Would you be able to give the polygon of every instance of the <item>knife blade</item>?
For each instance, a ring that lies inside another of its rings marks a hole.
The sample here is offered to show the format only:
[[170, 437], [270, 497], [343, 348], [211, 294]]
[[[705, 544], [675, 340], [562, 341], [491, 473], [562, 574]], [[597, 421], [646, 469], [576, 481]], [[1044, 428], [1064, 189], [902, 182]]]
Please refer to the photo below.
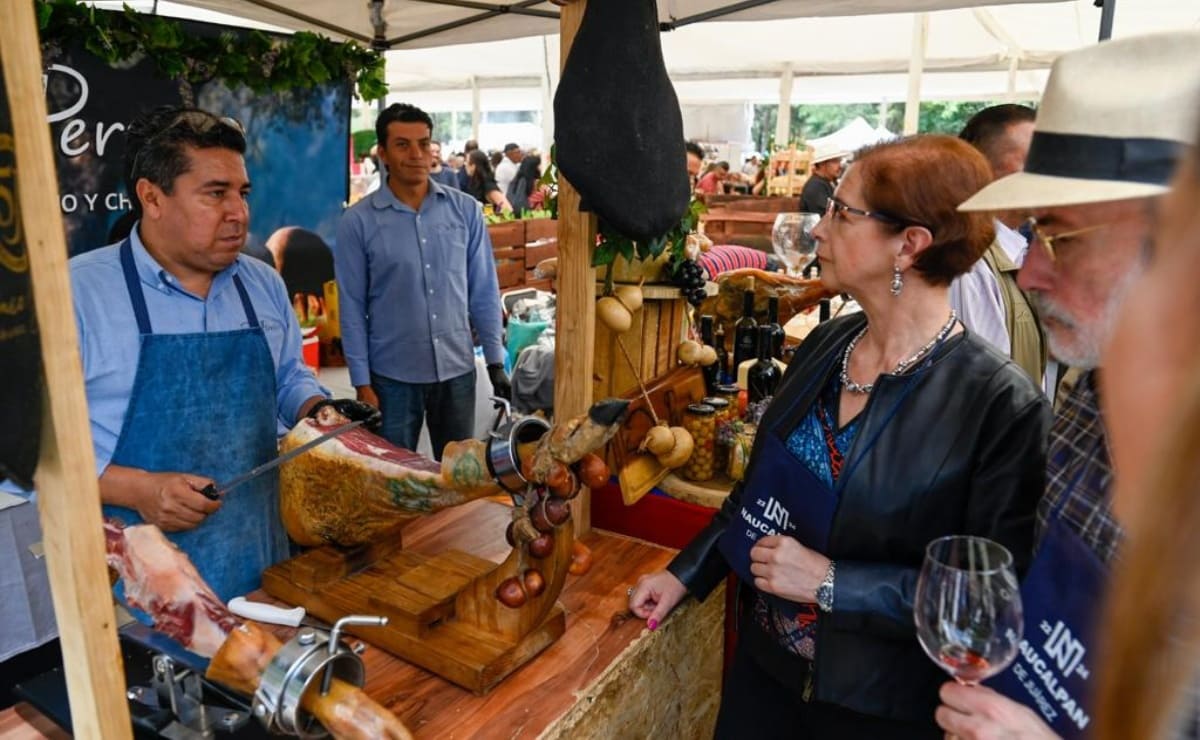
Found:
[[364, 424], [364, 420], [357, 420], [341, 425], [330, 431], [252, 469], [236, 477], [219, 484], [211, 483], [198, 491], [211, 500], [217, 500], [232, 489], [245, 483], [263, 474], [329, 440]]

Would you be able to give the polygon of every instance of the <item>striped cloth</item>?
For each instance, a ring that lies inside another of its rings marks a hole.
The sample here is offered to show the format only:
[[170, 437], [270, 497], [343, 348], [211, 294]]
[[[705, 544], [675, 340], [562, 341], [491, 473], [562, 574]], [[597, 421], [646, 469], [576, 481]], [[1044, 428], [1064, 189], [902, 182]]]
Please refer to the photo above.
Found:
[[768, 270], [768, 255], [764, 252], [753, 248], [736, 245], [716, 245], [700, 255], [697, 261], [706, 272], [710, 280], [716, 280], [721, 273], [744, 268], [751, 268], [763, 270]]

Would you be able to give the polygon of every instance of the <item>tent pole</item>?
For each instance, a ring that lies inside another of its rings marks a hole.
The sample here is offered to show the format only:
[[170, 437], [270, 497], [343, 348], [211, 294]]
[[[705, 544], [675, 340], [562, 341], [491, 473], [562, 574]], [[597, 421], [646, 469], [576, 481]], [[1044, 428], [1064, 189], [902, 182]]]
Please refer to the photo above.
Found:
[[481, 98], [480, 89], [477, 78], [473, 76], [470, 79], [472, 98], [472, 137], [478, 144], [480, 135], [481, 115]]
[[551, 62], [550, 43], [550, 36], [542, 36], [544, 72], [541, 85], [542, 93], [542, 157], [543, 169], [548, 166], [553, 139], [554, 125], [553, 97], [557, 82], [553, 75]]
[[794, 79], [792, 63], [786, 63], [780, 79], [780, 88], [775, 137], [775, 147], [780, 148], [786, 148], [791, 139], [790, 127], [791, 115], [791, 99]]
[[1101, 19], [1098, 40], [1102, 42], [1111, 39], [1113, 26], [1115, 17], [1115, 10], [1116, 0], [1100, 0], [1102, 7]]
[[[558, 199], [558, 250], [554, 409], [555, 418], [565, 419], [584, 413], [590, 406], [593, 395], [593, 369], [595, 334], [595, 299], [596, 277], [591, 258], [597, 228], [595, 214], [579, 212], [580, 195], [560, 172]], [[565, 64], [575, 37], [581, 25], [588, 0], [572, 0], [561, 7], [560, 40], [560, 65]], [[585, 488], [571, 503], [575, 532], [580, 535], [590, 530], [590, 491]]]
[[908, 88], [906, 102], [903, 135], [911, 135], [917, 133], [919, 126], [919, 113], [921, 81], [928, 37], [929, 18], [927, 13], [919, 13], [914, 15], [912, 37], [912, 48], [908, 73]]

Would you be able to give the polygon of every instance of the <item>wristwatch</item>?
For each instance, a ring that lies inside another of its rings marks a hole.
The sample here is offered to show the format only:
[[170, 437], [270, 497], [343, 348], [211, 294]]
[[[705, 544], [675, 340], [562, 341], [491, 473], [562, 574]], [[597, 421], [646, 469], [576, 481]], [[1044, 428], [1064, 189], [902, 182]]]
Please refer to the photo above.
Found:
[[823, 580], [818, 586], [815, 593], [817, 604], [820, 610], [827, 613], [831, 613], [833, 609], [835, 569], [835, 562], [831, 560]]

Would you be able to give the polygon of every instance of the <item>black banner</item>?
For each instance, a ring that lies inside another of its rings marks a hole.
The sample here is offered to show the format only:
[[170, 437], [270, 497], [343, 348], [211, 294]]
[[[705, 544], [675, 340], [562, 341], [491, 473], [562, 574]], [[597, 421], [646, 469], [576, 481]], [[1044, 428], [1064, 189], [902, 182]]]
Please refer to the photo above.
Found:
[[[344, 80], [309, 88], [258, 94], [244, 87], [230, 88], [215, 80], [191, 87], [180, 80], [158, 77], [153, 62], [143, 56], [113, 68], [81, 46], [43, 46], [43, 67], [50, 127], [60, 190], [60, 203], [70, 256], [114, 242], [113, 229], [130, 208], [124, 180], [125, 130], [128, 122], [141, 113], [163, 105], [190, 105], [239, 120], [246, 132], [246, 168], [253, 186], [249, 201], [251, 218], [246, 250], [262, 254], [270, 236], [283, 227], [299, 227], [318, 234], [327, 243], [332, 243], [348, 190], [350, 87]], [[202, 36], [246, 32], [242, 29], [191, 21], [179, 21], [187, 35]]]
[[41, 407], [42, 389], [41, 359], [27, 253], [18, 198], [18, 171], [9, 102], [3, 69], [0, 65], [0, 420], [0, 481], [10, 479], [23, 488], [32, 489], [32, 479], [38, 457], [42, 417]]

